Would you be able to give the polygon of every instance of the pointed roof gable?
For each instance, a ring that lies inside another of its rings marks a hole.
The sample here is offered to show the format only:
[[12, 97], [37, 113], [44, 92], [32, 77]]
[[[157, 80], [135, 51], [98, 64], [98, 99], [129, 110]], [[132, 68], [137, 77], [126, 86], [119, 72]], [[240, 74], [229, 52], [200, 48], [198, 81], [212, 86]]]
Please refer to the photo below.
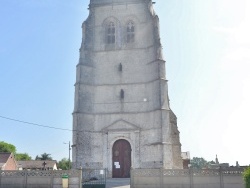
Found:
[[128, 131], [135, 130], [133, 131], [139, 130], [141, 130], [139, 129], [141, 128], [136, 125], [127, 121], [120, 119], [122, 120], [118, 120], [114, 122], [110, 125], [101, 130], [104, 131]]

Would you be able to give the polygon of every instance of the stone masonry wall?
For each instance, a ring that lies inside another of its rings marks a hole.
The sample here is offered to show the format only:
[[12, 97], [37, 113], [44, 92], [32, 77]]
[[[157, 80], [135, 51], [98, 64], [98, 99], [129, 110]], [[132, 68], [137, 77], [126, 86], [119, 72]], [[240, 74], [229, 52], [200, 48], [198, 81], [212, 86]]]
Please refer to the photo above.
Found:
[[[90, 13], [88, 18], [83, 24], [83, 39], [80, 51], [80, 58], [77, 67], [77, 72], [75, 90], [75, 107], [73, 115], [73, 127], [75, 131], [73, 134], [73, 161], [75, 167], [92, 168], [107, 168], [110, 174], [112, 171], [112, 149], [114, 142], [120, 139], [125, 139], [130, 143], [132, 150], [132, 167], [139, 168], [182, 168], [182, 162], [180, 156], [181, 146], [178, 139], [179, 134], [173, 139], [173, 133], [177, 128], [177, 123], [170, 123], [170, 111], [165, 70], [165, 62], [162, 58], [161, 47], [159, 35], [159, 21], [153, 10], [152, 1], [138, 0], [116, 0], [112, 1], [106, 0], [102, 1], [92, 0], [90, 4]], [[135, 41], [131, 44], [126, 42], [127, 25], [131, 20], [134, 24], [135, 28]], [[115, 43], [111, 44], [107, 44], [107, 24], [111, 22], [115, 23]], [[123, 97], [120, 96], [123, 91]]]

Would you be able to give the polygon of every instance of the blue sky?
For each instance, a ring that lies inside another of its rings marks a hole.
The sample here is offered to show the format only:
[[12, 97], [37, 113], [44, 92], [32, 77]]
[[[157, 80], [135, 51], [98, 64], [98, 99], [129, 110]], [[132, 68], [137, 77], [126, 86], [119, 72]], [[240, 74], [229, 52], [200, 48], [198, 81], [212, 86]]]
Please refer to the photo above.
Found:
[[[169, 84], [169, 93], [171, 107], [177, 116], [183, 151], [190, 151], [191, 156], [203, 157], [208, 160], [214, 160], [216, 153], [218, 155], [220, 162], [228, 162], [233, 165], [237, 160], [241, 165], [249, 164], [250, 151], [248, 149], [249, 131], [250, 81], [250, 36], [250, 3], [246, 0], [156, 0], [155, 9], [160, 19], [161, 35]], [[68, 129], [72, 128], [72, 117], [74, 97], [75, 67], [78, 61], [81, 41], [81, 25], [88, 15], [88, 0], [69, 1], [65, 0], [0, 0], [0, 115], [12, 118], [44, 125]], [[51, 154], [53, 158], [59, 160], [64, 157], [68, 157], [68, 146], [62, 143], [71, 141], [71, 132], [38, 127], [11, 121], [0, 118], [0, 140], [14, 144], [19, 152], [26, 152], [34, 157], [45, 152]]]

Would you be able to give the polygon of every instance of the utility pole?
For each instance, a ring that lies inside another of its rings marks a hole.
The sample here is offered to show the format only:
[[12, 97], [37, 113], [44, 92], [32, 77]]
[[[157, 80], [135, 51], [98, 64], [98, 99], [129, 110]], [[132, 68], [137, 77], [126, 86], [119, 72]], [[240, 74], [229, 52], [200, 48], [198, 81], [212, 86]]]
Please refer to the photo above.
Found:
[[64, 144], [68, 144], [69, 148], [69, 159], [68, 170], [70, 170], [70, 165], [71, 167], [70, 162], [71, 161], [70, 152], [71, 148], [70, 141], [68, 143], [64, 143]]
[[71, 159], [70, 158], [70, 149], [71, 151], [70, 140], [69, 142], [69, 168], [68, 168], [70, 171], [70, 165], [71, 167], [70, 163]]

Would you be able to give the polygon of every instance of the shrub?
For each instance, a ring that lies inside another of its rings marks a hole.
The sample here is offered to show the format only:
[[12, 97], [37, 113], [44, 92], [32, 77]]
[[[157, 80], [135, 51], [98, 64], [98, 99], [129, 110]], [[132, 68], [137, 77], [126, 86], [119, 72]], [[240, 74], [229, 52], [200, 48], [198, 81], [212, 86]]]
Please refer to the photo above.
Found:
[[249, 167], [246, 169], [245, 170], [243, 174], [243, 177], [245, 182], [246, 188], [250, 188], [250, 167]]

